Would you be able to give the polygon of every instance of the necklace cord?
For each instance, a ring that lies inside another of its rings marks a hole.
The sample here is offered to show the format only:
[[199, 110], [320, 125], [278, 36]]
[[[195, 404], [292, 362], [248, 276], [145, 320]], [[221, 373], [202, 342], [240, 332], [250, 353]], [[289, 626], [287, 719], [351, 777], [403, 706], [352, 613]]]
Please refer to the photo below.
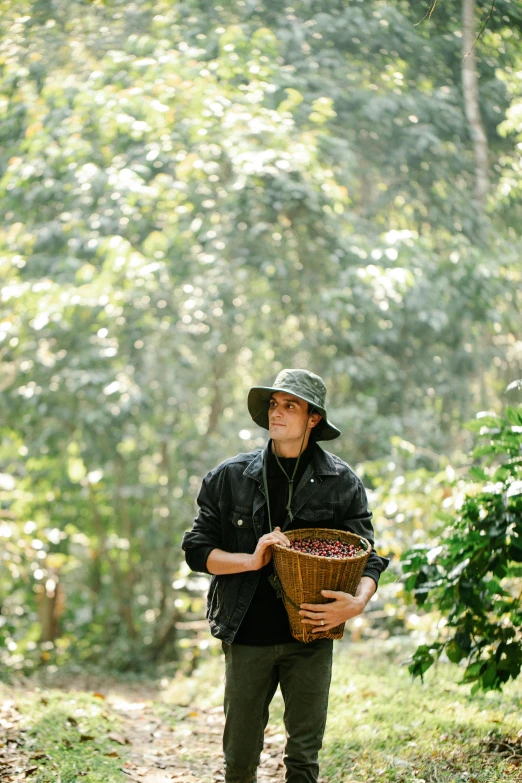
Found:
[[[276, 443], [273, 440], [275, 458], [280, 468], [286, 477], [288, 484], [288, 500], [286, 506], [286, 510], [291, 522], [293, 521], [293, 514], [291, 508], [291, 504], [293, 496], [294, 481], [303, 449], [304, 442], [308, 428], [308, 423], [312, 413], [309, 411], [306, 424], [300, 446], [298, 457], [291, 478], [289, 477], [280, 461], [277, 451]], [[267, 502], [268, 514], [270, 531], [272, 531], [271, 517], [270, 512], [270, 504], [268, 492], [268, 484], [267, 480], [265, 459], [263, 459], [263, 477]]]

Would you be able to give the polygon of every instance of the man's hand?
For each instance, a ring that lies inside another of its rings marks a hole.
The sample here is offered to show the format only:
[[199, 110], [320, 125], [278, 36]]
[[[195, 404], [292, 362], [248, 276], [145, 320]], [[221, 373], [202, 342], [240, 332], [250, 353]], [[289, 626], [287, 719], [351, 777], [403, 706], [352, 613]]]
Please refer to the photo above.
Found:
[[361, 614], [370, 598], [376, 590], [375, 581], [370, 577], [362, 577], [355, 596], [340, 591], [322, 590], [321, 594], [326, 598], [334, 600], [325, 604], [301, 604], [299, 613], [302, 618], [301, 623], [314, 626], [312, 633], [327, 631]]
[[206, 563], [207, 570], [210, 574], [219, 575], [242, 573], [249, 571], [258, 570], [268, 563], [272, 557], [272, 546], [275, 544], [281, 544], [287, 547], [290, 543], [289, 540], [281, 531], [278, 526], [272, 532], [261, 537], [258, 542], [255, 550], [253, 554], [243, 553], [233, 553], [222, 550], [218, 548], [213, 549], [208, 556]]
[[270, 562], [272, 555], [272, 545], [277, 544], [285, 546], [289, 546], [290, 542], [288, 538], [282, 533], [278, 526], [272, 532], [264, 535], [258, 540], [256, 548], [254, 552], [251, 556], [251, 561], [250, 570], [258, 570]]

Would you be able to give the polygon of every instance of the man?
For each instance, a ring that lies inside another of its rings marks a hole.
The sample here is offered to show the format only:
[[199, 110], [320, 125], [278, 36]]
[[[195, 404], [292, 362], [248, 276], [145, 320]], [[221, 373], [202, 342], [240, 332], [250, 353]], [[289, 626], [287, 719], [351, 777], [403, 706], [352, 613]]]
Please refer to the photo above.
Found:
[[[319, 527], [348, 530], [368, 539], [373, 547], [373, 530], [363, 483], [345, 462], [320, 448], [316, 441], [336, 439], [341, 433], [328, 419], [325, 406], [326, 386], [320, 377], [306, 370], [293, 369], [280, 372], [272, 387], [253, 387], [248, 394], [248, 410], [256, 423], [269, 431], [270, 438], [264, 449], [230, 458], [205, 476], [198, 499], [199, 511], [192, 529], [182, 540], [189, 568], [212, 574], [206, 610], [212, 634], [221, 640], [225, 656], [225, 727], [223, 739], [226, 783], [255, 783], [271, 701], [279, 683], [285, 705], [284, 717], [287, 739], [285, 751], [286, 783], [315, 783], [318, 779], [318, 756], [325, 728], [332, 663], [332, 639], [320, 638], [308, 643], [293, 640], [283, 603], [271, 585], [273, 544], [289, 545], [285, 531], [306, 527]], [[313, 626], [313, 633], [324, 632], [360, 614], [376, 589], [380, 574], [389, 562], [372, 551], [355, 596], [341, 592], [323, 591], [328, 604], [301, 604], [302, 623]]]

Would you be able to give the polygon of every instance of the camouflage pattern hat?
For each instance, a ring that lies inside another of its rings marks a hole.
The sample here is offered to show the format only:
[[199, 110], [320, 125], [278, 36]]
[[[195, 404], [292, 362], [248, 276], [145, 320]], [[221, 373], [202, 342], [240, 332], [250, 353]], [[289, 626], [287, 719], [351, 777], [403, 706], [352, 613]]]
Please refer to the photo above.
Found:
[[325, 406], [326, 386], [322, 378], [307, 370], [301, 369], [284, 369], [277, 376], [272, 387], [252, 387], [249, 392], [248, 399], [248, 409], [254, 422], [265, 429], [269, 429], [268, 412], [269, 400], [274, 392], [285, 392], [296, 396], [304, 400], [316, 411], [321, 415], [322, 419], [315, 428], [314, 436], [316, 440], [332, 440], [338, 437], [341, 433], [332, 423], [328, 421]]

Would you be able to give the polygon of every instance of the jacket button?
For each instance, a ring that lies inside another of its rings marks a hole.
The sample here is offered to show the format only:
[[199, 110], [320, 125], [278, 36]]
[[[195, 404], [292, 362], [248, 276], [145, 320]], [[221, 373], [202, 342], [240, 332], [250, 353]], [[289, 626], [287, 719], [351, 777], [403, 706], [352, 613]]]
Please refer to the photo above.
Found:
[[314, 483], [314, 479], [312, 478], [310, 481], [310, 483]]
[[238, 526], [239, 526], [243, 525], [243, 520], [241, 519], [240, 518], [237, 522]]

